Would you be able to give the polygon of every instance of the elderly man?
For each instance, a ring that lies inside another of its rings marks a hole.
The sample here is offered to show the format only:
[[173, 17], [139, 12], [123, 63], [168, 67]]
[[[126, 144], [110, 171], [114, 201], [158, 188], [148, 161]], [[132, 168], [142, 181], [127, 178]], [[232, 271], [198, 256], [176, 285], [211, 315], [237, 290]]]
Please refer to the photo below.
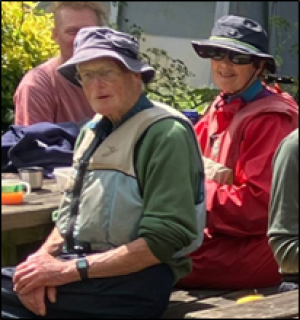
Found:
[[2, 274], [2, 317], [13, 318], [35, 318], [45, 315], [49, 318], [159, 318], [165, 310], [174, 284], [191, 270], [191, 260], [186, 255], [201, 245], [205, 221], [203, 169], [201, 155], [192, 125], [181, 113], [165, 105], [149, 101], [143, 92], [143, 87], [153, 79], [155, 72], [153, 68], [138, 59], [138, 42], [134, 37], [108, 28], [90, 27], [81, 29], [76, 38], [74, 56], [59, 68], [60, 72], [71, 80], [75, 77], [81, 85], [96, 115], [82, 130], [78, 138], [74, 160], [74, 172], [67, 185], [61, 205], [54, 215], [56, 225], [52, 233], [38, 251], [14, 269], [3, 269]]
[[81, 28], [89, 26], [102, 26], [104, 23], [105, 13], [99, 2], [82, 1], [84, 2], [74, 1], [69, 2], [52, 2], [50, 9], [54, 16], [54, 27], [52, 31], [52, 37], [58, 45], [60, 50], [58, 56], [54, 57], [26, 73], [18, 86], [14, 95], [15, 115], [15, 119], [14, 123], [17, 125], [29, 125], [41, 122], [49, 122], [53, 123], [73, 121], [74, 122], [80, 122], [86, 118], [92, 118], [95, 113], [89, 104], [81, 88], [76, 83], [68, 81], [58, 73], [56, 69], [73, 55], [73, 42], [77, 33]]

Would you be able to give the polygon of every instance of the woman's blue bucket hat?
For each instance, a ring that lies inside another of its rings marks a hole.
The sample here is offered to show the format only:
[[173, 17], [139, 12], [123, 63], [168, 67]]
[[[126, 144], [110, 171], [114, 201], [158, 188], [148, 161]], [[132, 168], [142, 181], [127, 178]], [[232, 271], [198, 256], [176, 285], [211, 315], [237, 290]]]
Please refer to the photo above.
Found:
[[204, 39], [197, 41], [192, 41], [193, 47], [199, 56], [203, 58], [207, 58], [205, 55], [205, 47], [217, 47], [241, 53], [248, 54], [264, 59], [266, 62], [266, 69], [272, 73], [275, 73], [276, 67], [275, 60], [273, 56], [269, 54], [268, 45], [268, 35], [261, 25], [254, 20], [244, 17], [232, 15], [227, 15], [220, 18], [216, 21], [211, 33], [210, 39]]

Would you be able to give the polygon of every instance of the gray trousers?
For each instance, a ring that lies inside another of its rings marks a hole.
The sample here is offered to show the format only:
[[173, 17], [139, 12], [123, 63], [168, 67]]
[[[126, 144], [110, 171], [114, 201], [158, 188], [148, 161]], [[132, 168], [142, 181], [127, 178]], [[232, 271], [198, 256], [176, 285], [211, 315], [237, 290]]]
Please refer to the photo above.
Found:
[[140, 319], [155, 318], [161, 317], [167, 307], [173, 287], [173, 275], [168, 265], [160, 264], [129, 275], [98, 279], [90, 279], [72, 283], [57, 287], [57, 303], [52, 303], [46, 300], [47, 315], [44, 317], [37, 316], [24, 307], [13, 290], [12, 278], [15, 268], [2, 268], [2, 318], [7, 319], [112, 319], [132, 319], [136, 318]]

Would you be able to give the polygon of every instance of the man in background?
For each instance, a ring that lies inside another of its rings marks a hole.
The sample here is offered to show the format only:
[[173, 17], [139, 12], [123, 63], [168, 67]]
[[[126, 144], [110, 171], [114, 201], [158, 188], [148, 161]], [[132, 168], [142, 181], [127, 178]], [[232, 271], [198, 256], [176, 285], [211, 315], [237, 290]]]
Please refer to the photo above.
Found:
[[101, 26], [104, 24], [105, 16], [104, 10], [99, 2], [79, 2], [53, 2], [50, 8], [54, 15], [54, 27], [52, 31], [52, 38], [58, 45], [60, 49], [59, 55], [55, 57], [27, 72], [19, 84], [14, 95], [15, 115], [15, 119], [14, 123], [17, 125], [29, 125], [40, 122], [49, 122], [54, 123], [71, 121], [74, 122], [79, 122], [83, 121], [87, 118], [91, 118], [95, 114], [88, 102], [81, 87], [75, 82], [71, 83], [60, 74], [55, 69], [73, 56], [73, 42], [77, 33], [81, 28], [91, 26]]

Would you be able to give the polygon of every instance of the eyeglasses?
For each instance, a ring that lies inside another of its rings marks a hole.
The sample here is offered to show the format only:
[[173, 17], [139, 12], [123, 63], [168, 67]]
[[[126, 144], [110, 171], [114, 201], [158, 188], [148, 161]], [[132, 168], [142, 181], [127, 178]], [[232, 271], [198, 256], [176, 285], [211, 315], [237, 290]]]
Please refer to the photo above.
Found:
[[76, 73], [75, 77], [78, 82], [82, 85], [89, 85], [95, 78], [97, 75], [97, 78], [106, 83], [110, 83], [116, 80], [120, 74], [122, 72], [112, 69], [108, 69], [106, 70], [100, 70], [94, 71], [90, 70], [79, 72]]
[[242, 65], [249, 64], [253, 62], [255, 58], [253, 55], [245, 54], [221, 48], [215, 47], [203, 47], [200, 49], [198, 49], [198, 54], [203, 58], [210, 58], [216, 61], [220, 61], [224, 59], [226, 55], [227, 55], [229, 59], [233, 64]]

